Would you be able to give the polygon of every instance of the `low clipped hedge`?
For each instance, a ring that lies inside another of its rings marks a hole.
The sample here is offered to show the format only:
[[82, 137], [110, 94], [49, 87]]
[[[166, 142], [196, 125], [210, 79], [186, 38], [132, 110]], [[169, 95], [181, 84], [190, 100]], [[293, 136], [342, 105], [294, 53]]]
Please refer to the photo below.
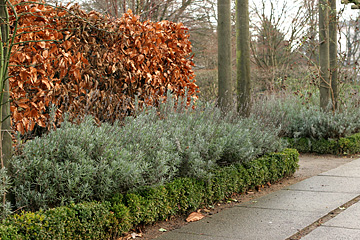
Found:
[[360, 152], [360, 133], [357, 133], [350, 136], [337, 139], [322, 139], [300, 138], [295, 139], [291, 138], [287, 139], [289, 143], [289, 147], [296, 149], [302, 153], [308, 153], [329, 154], [342, 155], [355, 154]]
[[0, 224], [0, 238], [5, 240], [12, 239], [114, 239], [138, 225], [149, 224], [159, 220], [164, 220], [171, 216], [185, 213], [227, 198], [234, 192], [239, 193], [243, 192], [250, 188], [280, 179], [293, 174], [298, 167], [299, 153], [294, 149], [286, 149], [282, 152], [268, 154], [260, 158], [241, 164], [232, 165], [214, 170], [208, 180], [200, 180], [192, 178], [179, 178], [167, 184], [154, 187], [149, 187], [124, 194], [117, 194], [108, 202], [91, 202], [76, 204], [72, 204], [47, 210], [42, 210], [35, 212], [24, 212], [10, 216]]

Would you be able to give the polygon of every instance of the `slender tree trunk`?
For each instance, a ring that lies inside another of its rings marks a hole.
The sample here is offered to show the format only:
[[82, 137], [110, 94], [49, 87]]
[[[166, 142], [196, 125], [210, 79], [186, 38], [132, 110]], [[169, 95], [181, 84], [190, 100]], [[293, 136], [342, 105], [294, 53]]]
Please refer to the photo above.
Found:
[[[0, 25], [1, 34], [2, 50], [0, 66], [1, 71], [0, 81], [2, 82], [0, 91], [2, 91], [1, 104], [1, 111], [0, 115], [1, 125], [0, 129], [1, 131], [1, 146], [0, 150], [1, 156], [1, 167], [9, 168], [9, 161], [12, 155], [12, 146], [10, 114], [10, 103], [8, 73], [9, 35], [9, 17], [7, 8], [6, 4], [6, 0], [0, 0], [0, 15], [1, 27]], [[8, 199], [13, 202], [14, 200], [12, 195], [8, 195]]]
[[242, 115], [247, 116], [250, 114], [251, 102], [251, 90], [250, 67], [250, 43], [249, 20], [249, 7], [248, 0], [236, 0], [236, 34], [237, 48], [236, 52], [237, 74], [237, 88], [238, 110]]
[[330, 22], [329, 23], [329, 52], [330, 64], [331, 86], [331, 96], [333, 107], [335, 110], [338, 106], [338, 76], [337, 55], [337, 17], [336, 4], [336, 0], [330, 0], [330, 11], [329, 18]]
[[230, 107], [233, 101], [232, 99], [231, 66], [231, 9], [230, 0], [218, 0], [218, 63], [218, 105], [224, 110], [229, 107]]
[[319, 51], [320, 75], [320, 107], [324, 110], [329, 110], [329, 104], [331, 104], [330, 92], [331, 86], [330, 72], [329, 53], [329, 30], [328, 23], [329, 25], [328, 10], [328, 5], [327, 0], [319, 0], [319, 38], [320, 42]]
[[10, 112], [9, 91], [9, 87], [7, 63], [8, 52], [9, 24], [8, 26], [9, 19], [5, 0], [0, 0], [0, 18], [2, 23], [1, 26], [1, 40], [3, 44], [3, 54], [1, 57], [1, 66], [4, 70], [3, 72], [3, 76], [0, 76], [0, 79], [3, 83], [3, 92], [1, 109], [1, 113], [2, 117], [0, 119], [2, 120], [1, 129], [2, 151], [2, 156], [4, 160], [4, 164], [7, 168], [7, 163], [11, 156], [12, 144], [11, 136], [10, 131], [11, 130], [10, 125]]

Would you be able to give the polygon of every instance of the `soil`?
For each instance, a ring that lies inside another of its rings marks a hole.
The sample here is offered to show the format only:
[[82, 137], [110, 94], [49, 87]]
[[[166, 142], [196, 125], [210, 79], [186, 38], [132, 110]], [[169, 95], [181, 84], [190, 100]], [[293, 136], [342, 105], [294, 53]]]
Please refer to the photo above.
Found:
[[[353, 160], [356, 158], [360, 157], [360, 155], [350, 156], [317, 155], [313, 154], [301, 154], [299, 158], [299, 168], [293, 176], [281, 180], [276, 183], [263, 186], [247, 192], [243, 194], [235, 194], [231, 197], [232, 201], [228, 201], [223, 203], [219, 203], [211, 209], [199, 209], [198, 212], [200, 212], [204, 215], [212, 215], [217, 213], [224, 209], [232, 207], [235, 205], [256, 199], [267, 194], [277, 191], [285, 187], [296, 183], [310, 177], [315, 176], [323, 172], [330, 170]], [[146, 226], [141, 229], [137, 229], [137, 232], [133, 232], [122, 238], [119, 240], [136, 239], [147, 240], [154, 239], [164, 233], [160, 230], [170, 231], [191, 223], [186, 222], [187, 216], [176, 216], [178, 217], [173, 217], [167, 221], [158, 222], [150, 226]]]

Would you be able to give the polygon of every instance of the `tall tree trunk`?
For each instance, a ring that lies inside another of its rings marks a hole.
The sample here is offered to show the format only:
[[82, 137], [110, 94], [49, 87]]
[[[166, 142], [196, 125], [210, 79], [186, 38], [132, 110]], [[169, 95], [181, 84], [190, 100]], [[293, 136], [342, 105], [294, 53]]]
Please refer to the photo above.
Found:
[[2, 81], [3, 90], [1, 110], [1, 121], [2, 119], [1, 129], [2, 155], [4, 162], [4, 164], [7, 168], [7, 163], [11, 156], [12, 145], [12, 141], [10, 131], [11, 130], [10, 125], [10, 111], [9, 92], [8, 69], [7, 70], [8, 64], [8, 54], [9, 44], [8, 40], [9, 36], [9, 24], [8, 26], [9, 18], [8, 13], [6, 5], [6, 0], [0, 0], [0, 18], [2, 23], [1, 26], [1, 39], [3, 46], [3, 53], [1, 57], [1, 66], [0, 66], [3, 70], [2, 72], [2, 76], [0, 76], [0, 81]]
[[229, 107], [230, 107], [233, 101], [232, 99], [231, 66], [231, 9], [230, 0], [218, 0], [218, 56], [218, 105], [224, 110]]
[[329, 52], [330, 64], [331, 86], [331, 96], [333, 107], [335, 110], [338, 106], [338, 76], [337, 55], [337, 17], [336, 4], [336, 0], [329, 0], [330, 4], [329, 25]]
[[330, 72], [329, 53], [329, 30], [328, 23], [329, 25], [328, 12], [328, 5], [327, 0], [319, 0], [319, 39], [320, 43], [319, 50], [320, 75], [320, 107], [324, 110], [329, 110], [329, 104], [331, 104], [330, 92], [331, 86]]
[[250, 67], [250, 43], [249, 20], [249, 7], [248, 0], [236, 0], [236, 34], [237, 48], [236, 52], [237, 74], [237, 88], [238, 110], [242, 115], [247, 116], [250, 114], [251, 100], [251, 90]]
[[[1, 111], [0, 115], [1, 125], [0, 129], [1, 131], [1, 157], [1, 167], [9, 168], [9, 161], [12, 155], [12, 147], [11, 128], [10, 115], [9, 86], [8, 75], [9, 47], [9, 19], [8, 10], [6, 4], [6, 0], [0, 0], [0, 14], [1, 28], [0, 26], [1, 34], [1, 39], [2, 47], [1, 52], [0, 71], [1, 73], [0, 77], [1, 85], [0, 83], [2, 93], [1, 98]], [[14, 200], [12, 195], [8, 195], [9, 200], [13, 202]]]

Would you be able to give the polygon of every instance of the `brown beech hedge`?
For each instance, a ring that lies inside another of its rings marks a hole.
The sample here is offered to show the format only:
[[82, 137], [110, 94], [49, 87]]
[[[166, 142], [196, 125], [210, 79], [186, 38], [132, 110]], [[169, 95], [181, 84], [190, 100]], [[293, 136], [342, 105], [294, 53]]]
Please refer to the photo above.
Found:
[[[87, 13], [75, 5], [71, 7], [52, 7], [41, 2], [36, 3], [25, 0], [13, 0], [13, 4], [18, 16], [18, 21], [14, 16], [14, 12], [10, 11], [11, 29], [16, 36], [11, 58], [9, 73], [10, 78], [12, 122], [14, 129], [22, 133], [32, 131], [35, 126], [50, 128], [49, 117], [49, 107], [54, 104], [57, 108], [55, 119], [51, 124], [58, 124], [66, 111], [71, 119], [76, 119], [87, 114], [93, 115], [98, 122], [107, 121], [112, 122], [134, 112], [136, 96], [139, 104], [155, 104], [165, 100], [169, 92], [176, 96], [183, 96], [187, 90], [188, 98], [195, 97], [198, 91], [198, 87], [195, 83], [188, 29], [181, 23], [175, 23], [167, 21], [155, 22], [147, 21], [141, 22], [138, 17], [129, 12], [118, 19], [109, 18], [94, 11]], [[13, 31], [17, 21], [17, 32]]]

